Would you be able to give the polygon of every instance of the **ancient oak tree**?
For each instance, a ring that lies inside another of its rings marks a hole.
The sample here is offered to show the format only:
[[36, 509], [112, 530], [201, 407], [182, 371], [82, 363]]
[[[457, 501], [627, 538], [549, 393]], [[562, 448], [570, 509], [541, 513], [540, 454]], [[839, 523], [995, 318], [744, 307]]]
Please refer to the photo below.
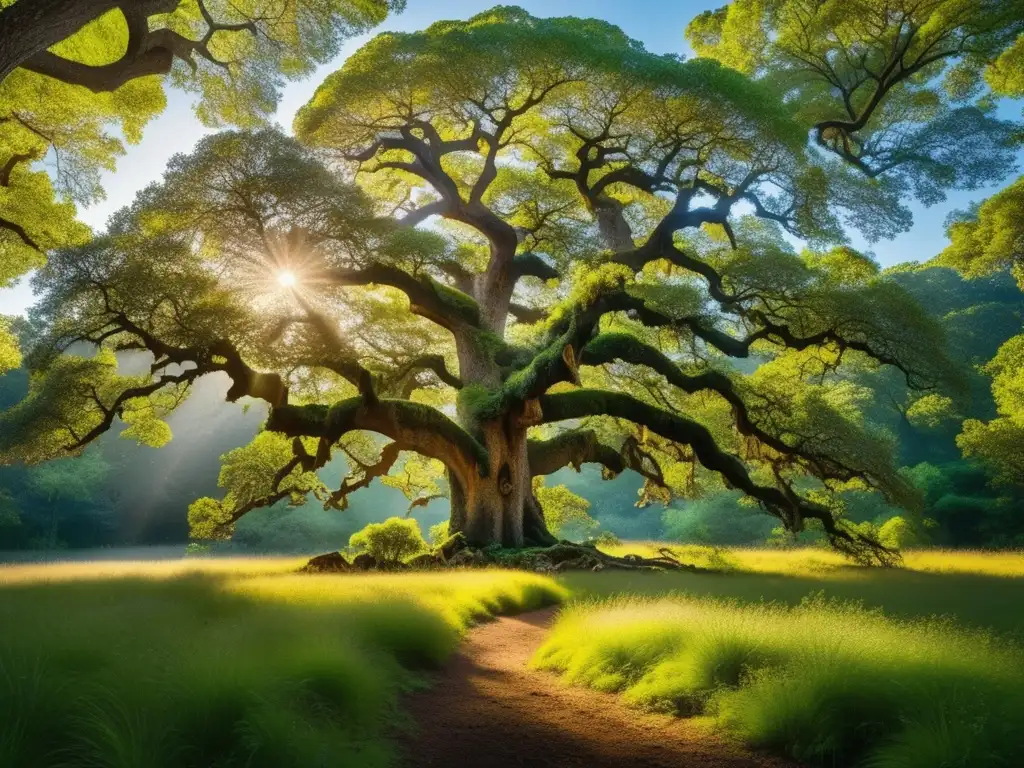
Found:
[[[195, 536], [226, 536], [240, 517], [256, 507], [315, 494], [328, 506], [344, 508], [349, 494], [382, 477], [408, 491], [413, 504], [443, 492], [451, 501], [450, 528], [478, 546], [554, 543], [535, 494], [535, 477], [586, 463], [602, 464], [609, 476], [632, 469], [645, 479], [641, 504], [722, 486], [734, 488], [794, 532], [813, 520], [839, 549], [885, 561], [891, 553], [841, 519], [834, 497], [848, 487], [875, 488], [896, 503], [913, 508], [914, 492], [893, 466], [891, 440], [866, 428], [858, 405], [865, 392], [840, 374], [849, 367], [892, 366], [915, 389], [950, 385], [939, 327], [869, 259], [845, 245], [847, 227], [898, 228], [897, 193], [807, 147], [807, 129], [768, 86], [711, 60], [652, 55], [611, 25], [595, 20], [533, 18], [517, 8], [498, 8], [463, 22], [443, 22], [417, 34], [387, 34], [374, 38], [325, 81], [296, 119], [296, 140], [272, 131], [222, 133], [204, 140], [114, 220], [108, 233], [79, 248], [56, 251], [36, 280], [44, 298], [33, 314], [32, 392], [0, 418], [0, 451], [34, 461], [78, 450], [121, 420], [129, 435], [156, 445], [170, 437], [164, 419], [201, 376], [218, 372], [231, 380], [228, 399], [255, 398], [268, 408], [264, 433], [225, 458], [223, 499], [202, 499], [189, 511]], [[351, 470], [338, 489], [324, 487], [316, 471], [341, 454]], [[151, 355], [140, 374], [120, 374], [115, 354], [129, 349]], [[810, 244], [797, 253], [786, 233]]]

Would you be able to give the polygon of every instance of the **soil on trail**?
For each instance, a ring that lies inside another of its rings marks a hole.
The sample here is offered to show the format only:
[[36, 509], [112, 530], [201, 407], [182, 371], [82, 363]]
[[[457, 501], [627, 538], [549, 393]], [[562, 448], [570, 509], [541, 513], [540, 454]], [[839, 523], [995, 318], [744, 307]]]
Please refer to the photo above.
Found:
[[553, 674], [527, 669], [527, 662], [542, 642], [556, 610], [552, 609], [501, 619], [474, 629], [430, 689], [409, 696], [404, 703], [415, 724], [404, 736], [402, 746], [405, 767], [442, 766], [453, 768], [514, 768], [550, 766], [562, 768], [781, 768], [794, 765], [782, 759], [754, 754], [711, 733], [703, 726], [675, 717], [645, 714], [625, 706], [615, 696], [583, 688], [563, 686]]

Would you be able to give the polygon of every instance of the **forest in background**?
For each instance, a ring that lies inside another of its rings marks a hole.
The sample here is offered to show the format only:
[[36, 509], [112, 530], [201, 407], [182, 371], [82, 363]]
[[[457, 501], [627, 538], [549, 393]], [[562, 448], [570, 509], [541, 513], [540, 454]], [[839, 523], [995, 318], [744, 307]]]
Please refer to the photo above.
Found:
[[[965, 419], [990, 420], [996, 417], [990, 378], [983, 369], [1003, 343], [1019, 332], [1024, 315], [1024, 296], [1009, 273], [968, 281], [947, 267], [907, 264], [886, 270], [943, 324], [953, 359], [962, 366], [969, 383], [967, 399], [954, 404], [909, 392], [899, 373], [886, 369], [849, 374], [870, 395], [862, 401], [868, 421], [888, 431], [898, 441], [900, 465], [925, 496], [924, 525], [888, 531], [901, 546], [928, 545], [958, 548], [1024, 548], [1024, 479], [1016, 483], [983, 463], [964, 458], [956, 442]], [[188, 536], [187, 507], [201, 496], [217, 496], [221, 456], [252, 441], [266, 415], [261, 403], [224, 403], [227, 376], [214, 376], [200, 382], [187, 402], [168, 419], [176, 437], [166, 446], [156, 450], [107, 434], [81, 456], [37, 465], [0, 466], [0, 550], [79, 548], [187, 544]], [[613, 480], [601, 481], [600, 470], [591, 464], [578, 473], [565, 468], [547, 480], [548, 487], [563, 486], [580, 498], [581, 515], [562, 532], [570, 538], [583, 538], [607, 531], [622, 539], [654, 539], [713, 545], [791, 544], [773, 519], [738, 501], [738, 494], [720, 490], [695, 498], [636, 506], [643, 479], [629, 470]], [[259, 552], [311, 552], [345, 547], [351, 534], [369, 523], [410, 513], [424, 531], [448, 518], [449, 508], [444, 498], [413, 508], [401, 491], [377, 482], [354, 494], [348, 510], [326, 510], [314, 499], [294, 508], [285, 501], [253, 512], [241, 520], [231, 542], [217, 549]], [[846, 519], [878, 528], [901, 514], [873, 493], [847, 492]], [[0, 411], [19, 401], [28, 389], [28, 373], [20, 368], [0, 377]], [[349, 470], [339, 456], [319, 473], [328, 485], [339, 483]], [[803, 533], [798, 543], [811, 543], [821, 535], [812, 530]]]

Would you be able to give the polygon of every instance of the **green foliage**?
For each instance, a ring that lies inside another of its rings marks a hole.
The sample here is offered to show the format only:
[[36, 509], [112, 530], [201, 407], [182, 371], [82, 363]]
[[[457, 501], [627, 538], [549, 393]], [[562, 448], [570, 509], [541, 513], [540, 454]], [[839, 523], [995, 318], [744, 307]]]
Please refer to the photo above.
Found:
[[1019, 0], [980, 4], [969, 0], [931, 0], [927, 2], [872, 0], [809, 2], [805, 0], [736, 0], [718, 10], [701, 13], [689, 26], [686, 33], [698, 55], [708, 57], [747, 73], [785, 95], [797, 119], [813, 132], [816, 142], [871, 178], [875, 188], [910, 192], [928, 204], [944, 199], [947, 188], [972, 189], [1005, 177], [1012, 167], [1015, 125], [992, 117], [992, 93], [985, 90], [985, 79], [997, 94], [1014, 94], [1020, 34], [1024, 31], [1024, 7]]
[[17, 340], [15, 336], [12, 332], [10, 320], [0, 314], [0, 376], [19, 367], [22, 362], [22, 358]]
[[885, 546], [895, 549], [905, 549], [924, 546], [928, 545], [928, 539], [922, 528], [901, 516], [894, 516], [884, 523], [878, 531], [878, 538]]
[[449, 539], [449, 521], [443, 521], [429, 527], [428, 532], [428, 539], [432, 547], [437, 547]]
[[993, 468], [999, 481], [1019, 485], [1024, 473], [1024, 430], [1010, 419], [1000, 418], [988, 422], [970, 419], [963, 422], [963, 430], [957, 439], [957, 444], [967, 457], [979, 459]]
[[[104, 423], [108, 411], [128, 392], [135, 391], [147, 383], [148, 376], [120, 376], [113, 350], [102, 350], [90, 359], [68, 355], [56, 358], [47, 369], [32, 376], [29, 392], [25, 399], [0, 414], [0, 457], [16, 457], [31, 462], [63, 456], [78, 451], [81, 438]], [[170, 431], [162, 419], [178, 402], [178, 388], [172, 387], [167, 391], [121, 400], [121, 413], [130, 426], [124, 436], [145, 444], [162, 444], [170, 438]]]
[[426, 550], [426, 543], [423, 538], [417, 521], [406, 518], [393, 517], [380, 523], [372, 523], [350, 537], [349, 546], [366, 552], [380, 562], [386, 563], [399, 562]]
[[562, 611], [552, 632], [533, 660], [534, 666], [559, 672], [567, 682], [620, 693], [632, 705], [672, 712], [708, 711], [729, 731], [755, 747], [768, 748], [812, 764], [860, 764], [922, 768], [935, 765], [998, 766], [1024, 758], [1016, 732], [1021, 727], [1020, 650], [983, 632], [933, 620], [902, 622], [854, 605], [811, 598], [795, 608], [675, 597], [658, 599], [620, 598], [602, 602], [580, 602]]
[[667, 508], [662, 515], [665, 536], [670, 540], [693, 544], [736, 545], [760, 545], [771, 533], [775, 523], [756, 508], [740, 504], [741, 494], [734, 492], [720, 492], [679, 506], [674, 505]]
[[953, 417], [952, 410], [954, 406], [952, 399], [943, 395], [929, 394], [915, 400], [905, 412], [905, 416], [912, 425], [933, 428], [940, 426], [945, 420]]
[[206, 497], [198, 499], [189, 506], [188, 517], [191, 538], [196, 540], [229, 539], [233, 532], [233, 523], [239, 510], [266, 503], [271, 504], [286, 497], [292, 506], [302, 505], [309, 494], [320, 492], [324, 487], [315, 472], [307, 472], [297, 465], [279, 479], [278, 474], [293, 457], [291, 441], [279, 433], [261, 432], [247, 445], [232, 450], [222, 456], [218, 486], [227, 490], [222, 500]]
[[[707, 61], [680, 63], [677, 59], [650, 55], [615, 27], [601, 20], [564, 18], [536, 19], [517, 7], [499, 6], [465, 21], [442, 21], [419, 33], [380, 35], [347, 60], [343, 68], [326, 80], [313, 99], [296, 117], [297, 135], [341, 147], [360, 147], [372, 140], [376, 129], [401, 126], [406, 110], [417, 113], [426, 108], [440, 109], [439, 129], [453, 131], [465, 125], [464, 102], [469, 94], [485, 92], [499, 77], [516, 81], [509, 93], [512, 109], [521, 106], [529, 95], [565, 83], [565, 97], [590, 76], [596, 81], [627, 71], [636, 82], [667, 84], [699, 98], [715, 92], [728, 98], [728, 106], [745, 117], [761, 119], [777, 129], [785, 129], [786, 120], [771, 101], [756, 98], [761, 92], [736, 74]], [[451, 62], [474, 62], [452, 71]], [[720, 103], [711, 107], [721, 109], [727, 105]]]
[[112, 467], [97, 450], [91, 450], [76, 458], [49, 462], [34, 469], [28, 482], [33, 491], [50, 501], [59, 500], [69, 501], [76, 500], [86, 500], [94, 496], [110, 474]]
[[588, 514], [591, 504], [586, 499], [574, 493], [564, 485], [549, 487], [545, 485], [544, 478], [537, 476], [533, 482], [533, 491], [541, 506], [548, 529], [555, 537], [560, 539], [573, 537], [582, 540], [595, 535], [599, 526], [598, 522]]
[[[943, 464], [922, 463], [905, 470], [905, 474], [924, 494], [922, 523], [914, 522], [916, 529], [939, 543], [952, 546], [1019, 547], [1024, 541], [1024, 523], [1016, 512], [1024, 497], [1019, 484], [1019, 475], [1005, 478], [1011, 485], [996, 485], [987, 465], [960, 460]], [[1007, 445], [1004, 456], [1012, 456], [1017, 447]], [[921, 523], [929, 524], [934, 520], [934, 528], [921, 532]]]
[[1024, 176], [986, 200], [973, 211], [953, 219], [947, 228], [950, 244], [936, 259], [937, 263], [958, 269], [969, 277], [979, 277], [1009, 269], [1020, 285], [1024, 287], [1024, 251], [1020, 246], [1024, 233]]
[[963, 422], [963, 430], [956, 442], [967, 457], [975, 457], [990, 465], [1001, 482], [1020, 485], [1024, 474], [1024, 334], [1012, 338], [1003, 345], [985, 369], [992, 377], [992, 392], [998, 414], [997, 418], [986, 423], [976, 419], [969, 419]]
[[[71, 34], [50, 49], [52, 54], [86, 64], [124, 71], [128, 77], [117, 89], [92, 89], [17, 67], [0, 85], [0, 166], [13, 169], [0, 185], [0, 287], [42, 262], [45, 251], [80, 244], [89, 236], [88, 228], [75, 220], [75, 203], [89, 204], [103, 197], [100, 173], [113, 170], [116, 158], [124, 153], [124, 141], [137, 144], [146, 123], [165, 108], [166, 98], [162, 79], [121, 60], [129, 41], [129, 26], [118, 7], [80, 26], [71, 19], [61, 27]], [[204, 6], [183, 0], [169, 13], [154, 14], [141, 24], [153, 34], [178, 35], [188, 42], [209, 39], [181, 54], [187, 61], [171, 68], [167, 84], [197, 94], [196, 115], [208, 126], [231, 124], [252, 126], [265, 122], [276, 108], [284, 81], [300, 79], [337, 54], [342, 40], [382, 21], [390, 8], [400, 8], [402, 3], [379, 0], [299, 0], [269, 14], [264, 0], [207, 0]], [[230, 27], [213, 32], [202, 14], [208, 11], [213, 19]], [[131, 40], [136, 49], [158, 44], [135, 36]], [[57, 163], [48, 169], [35, 163], [53, 158]], [[70, 8], [53, 13], [74, 14]]]
[[427, 458], [411, 452], [406, 452], [393, 472], [381, 478], [382, 485], [400, 490], [410, 503], [410, 511], [415, 506], [423, 506], [434, 500], [445, 496], [441, 486], [445, 473], [445, 466], [441, 461]]

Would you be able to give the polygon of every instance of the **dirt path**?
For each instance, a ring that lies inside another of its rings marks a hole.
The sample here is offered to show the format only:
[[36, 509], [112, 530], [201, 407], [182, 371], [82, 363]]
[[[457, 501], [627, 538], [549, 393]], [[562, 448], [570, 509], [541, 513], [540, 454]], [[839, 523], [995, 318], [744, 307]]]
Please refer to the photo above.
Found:
[[402, 744], [406, 767], [521, 768], [525, 767], [592, 768], [784, 768], [789, 762], [746, 752], [684, 719], [644, 714], [623, 706], [614, 695], [561, 685], [553, 674], [528, 670], [525, 665], [541, 642], [556, 610], [552, 609], [501, 619], [474, 629], [430, 690], [410, 696], [404, 704], [417, 725]]

